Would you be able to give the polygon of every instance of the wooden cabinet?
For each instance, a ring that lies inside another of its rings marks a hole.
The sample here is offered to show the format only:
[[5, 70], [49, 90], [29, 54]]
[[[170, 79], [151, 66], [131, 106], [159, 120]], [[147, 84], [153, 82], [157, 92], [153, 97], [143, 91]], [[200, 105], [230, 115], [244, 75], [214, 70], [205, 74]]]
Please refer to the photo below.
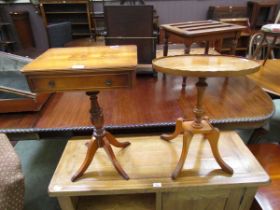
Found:
[[14, 46], [16, 42], [11, 38], [11, 24], [6, 22], [2, 22], [0, 19], [0, 51], [11, 52], [15, 51]]
[[72, 36], [75, 40], [75, 38], [88, 37], [94, 34], [94, 25], [90, 17], [90, 14], [92, 10], [91, 2], [82, 0], [80, 1], [40, 1], [40, 7], [42, 15], [45, 25], [54, 23], [67, 21], [71, 22], [72, 26]]
[[[251, 33], [249, 29], [250, 25], [247, 13], [247, 7], [241, 6], [210, 6], [208, 10], [207, 17], [209, 19], [218, 20], [224, 22], [236, 24], [246, 26], [246, 29], [241, 32], [240, 37], [237, 44], [236, 53], [237, 55], [244, 56], [246, 55], [249, 43], [249, 41]], [[222, 43], [218, 43], [223, 47], [218, 47], [222, 49], [219, 52], [223, 54], [229, 54], [234, 40], [230, 39], [224, 39]]]
[[195, 135], [189, 150], [188, 157], [184, 165], [181, 175], [174, 182], [170, 176], [178, 161], [183, 144], [181, 135], [170, 142], [161, 140], [159, 136], [139, 136], [133, 137], [129, 136], [117, 138], [120, 142], [130, 141], [131, 145], [124, 149], [113, 147], [117, 159], [129, 176], [130, 180], [125, 180], [117, 174], [104, 151], [98, 150], [93, 161], [83, 176], [75, 182], [71, 182], [71, 177], [80, 165], [86, 154], [87, 148], [85, 144], [90, 137], [82, 139], [75, 139], [68, 141], [62, 156], [49, 186], [49, 196], [57, 197], [62, 210], [89, 210], [98, 209], [107, 210], [111, 209], [120, 210], [174, 210], [204, 210], [208, 209], [223, 210], [249, 210], [258, 186], [269, 183], [269, 177], [249, 151], [238, 135], [234, 132], [222, 132], [219, 141], [220, 150], [227, 163], [233, 167], [234, 175], [228, 175], [221, 170], [210, 152], [210, 145], [199, 135]]
[[279, 2], [278, 0], [251, 0], [253, 1], [248, 1], [247, 5], [248, 9], [248, 14], [250, 18], [250, 22], [252, 30], [253, 29], [259, 29], [262, 25], [266, 24], [271, 20], [274, 22]]

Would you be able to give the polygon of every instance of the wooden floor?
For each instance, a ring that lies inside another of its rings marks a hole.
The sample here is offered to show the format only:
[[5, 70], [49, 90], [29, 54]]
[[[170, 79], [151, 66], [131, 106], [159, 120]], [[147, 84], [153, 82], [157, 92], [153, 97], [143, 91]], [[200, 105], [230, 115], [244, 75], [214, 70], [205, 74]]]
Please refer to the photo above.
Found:
[[279, 165], [280, 159], [279, 155], [280, 151], [280, 146], [275, 144], [253, 144], [248, 147], [269, 175], [271, 179], [270, 185], [260, 188], [257, 193], [255, 197], [256, 201], [250, 210], [280, 210], [280, 163]]

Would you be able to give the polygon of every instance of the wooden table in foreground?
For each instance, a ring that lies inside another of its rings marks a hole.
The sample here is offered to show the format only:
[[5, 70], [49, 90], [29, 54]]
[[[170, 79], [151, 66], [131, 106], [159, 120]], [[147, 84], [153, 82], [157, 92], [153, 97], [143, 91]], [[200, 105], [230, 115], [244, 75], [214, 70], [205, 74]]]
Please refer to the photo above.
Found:
[[203, 140], [201, 135], [195, 135], [193, 143], [191, 147], [188, 161], [184, 164], [183, 171], [175, 182], [170, 178], [170, 174], [176, 166], [181, 150], [182, 145], [180, 141], [169, 142], [163, 141], [157, 136], [130, 136], [119, 138], [123, 141], [131, 140], [131, 145], [124, 149], [114, 148], [115, 154], [131, 179], [127, 181], [120, 178], [103, 151], [98, 149], [96, 157], [86, 173], [76, 182], [71, 182], [72, 173], [77, 169], [77, 165], [83, 158], [87, 148], [83, 146], [86, 140], [70, 140], [67, 144], [49, 186], [49, 195], [58, 198], [62, 210], [104, 209], [127, 210], [133, 209], [138, 210], [188, 210], [192, 209], [199, 210], [211, 209], [220, 210], [249, 210], [258, 187], [269, 183], [269, 177], [235, 132], [221, 132], [220, 149], [227, 162], [234, 168], [235, 173], [231, 175], [224, 173], [217, 164], [210, 152], [210, 145]]
[[[76, 173], [72, 176], [72, 181], [76, 180], [86, 171], [92, 160], [96, 152], [99, 148], [103, 147], [116, 169], [123, 178], [128, 179], [129, 178], [116, 159], [112, 149], [111, 145], [122, 148], [126, 147], [131, 143], [127, 142], [122, 143], [116, 140], [112, 134], [105, 130], [104, 125], [104, 120], [103, 111], [98, 102], [97, 97], [99, 90], [108, 89], [131, 88], [135, 69], [137, 64], [137, 57], [136, 46], [100, 46], [98, 47], [55, 48], [50, 49], [27, 65], [21, 70], [26, 76], [31, 90], [38, 93], [45, 92], [85, 91], [90, 99], [91, 106], [89, 110], [91, 122], [94, 126], [94, 130], [92, 136], [87, 144], [87, 153], [84, 160]], [[68, 100], [67, 106], [73, 107]]]
[[271, 60], [266, 60], [268, 61], [264, 64], [266, 65], [262, 65], [260, 71], [250, 75], [247, 76], [254, 81], [261, 87], [266, 91], [270, 93], [275, 95], [280, 96], [280, 72], [279, 68], [280, 64], [280, 60], [278, 59], [275, 59]]
[[254, 61], [239, 57], [218, 55], [182, 55], [178, 56], [170, 56], [154, 59], [152, 63], [154, 69], [159, 72], [174, 75], [195, 77], [199, 78], [196, 84], [197, 92], [197, 100], [193, 110], [194, 118], [193, 120], [187, 120], [183, 118], [178, 118], [176, 121], [176, 126], [174, 132], [170, 134], [162, 134], [161, 137], [163, 140], [170, 141], [177, 137], [179, 134], [183, 134], [183, 143], [182, 152], [176, 168], [172, 174], [172, 178], [176, 179], [182, 169], [188, 153], [190, 144], [192, 140], [193, 135], [198, 134], [202, 134], [209, 142], [211, 146], [211, 150], [217, 162], [224, 171], [230, 174], [233, 174], [233, 169], [225, 162], [220, 154], [218, 147], [219, 137], [220, 134], [219, 129], [213, 126], [204, 112], [203, 105], [206, 101], [203, 104], [203, 96], [208, 85], [206, 81], [207, 77], [231, 77], [244, 76], [244, 75], [256, 72], [260, 69], [260, 64]]

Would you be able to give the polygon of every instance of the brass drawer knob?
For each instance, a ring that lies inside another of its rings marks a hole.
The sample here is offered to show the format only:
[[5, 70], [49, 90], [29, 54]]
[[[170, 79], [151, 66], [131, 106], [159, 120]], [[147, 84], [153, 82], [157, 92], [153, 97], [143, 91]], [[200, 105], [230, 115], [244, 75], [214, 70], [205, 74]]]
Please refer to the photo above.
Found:
[[48, 83], [48, 85], [50, 88], [54, 88], [55, 86], [55, 82], [52, 80], [51, 79]]
[[105, 80], [105, 85], [108, 86], [112, 86], [112, 80], [108, 79], [109, 80]]

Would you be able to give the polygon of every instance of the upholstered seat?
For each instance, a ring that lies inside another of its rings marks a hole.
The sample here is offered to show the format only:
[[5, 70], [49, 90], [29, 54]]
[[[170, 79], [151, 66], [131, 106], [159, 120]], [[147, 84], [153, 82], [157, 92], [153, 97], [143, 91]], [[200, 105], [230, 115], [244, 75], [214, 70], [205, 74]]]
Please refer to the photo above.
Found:
[[71, 41], [72, 39], [72, 29], [71, 22], [59, 22], [61, 23], [56, 23], [50, 24], [47, 26], [47, 30], [49, 42], [49, 46], [52, 47], [63, 47], [66, 43]]
[[21, 169], [21, 165], [18, 157], [14, 150], [13, 146], [10, 143], [8, 138], [4, 134], [0, 134], [0, 210], [19, 210], [23, 209], [24, 197], [24, 180], [23, 175]]

